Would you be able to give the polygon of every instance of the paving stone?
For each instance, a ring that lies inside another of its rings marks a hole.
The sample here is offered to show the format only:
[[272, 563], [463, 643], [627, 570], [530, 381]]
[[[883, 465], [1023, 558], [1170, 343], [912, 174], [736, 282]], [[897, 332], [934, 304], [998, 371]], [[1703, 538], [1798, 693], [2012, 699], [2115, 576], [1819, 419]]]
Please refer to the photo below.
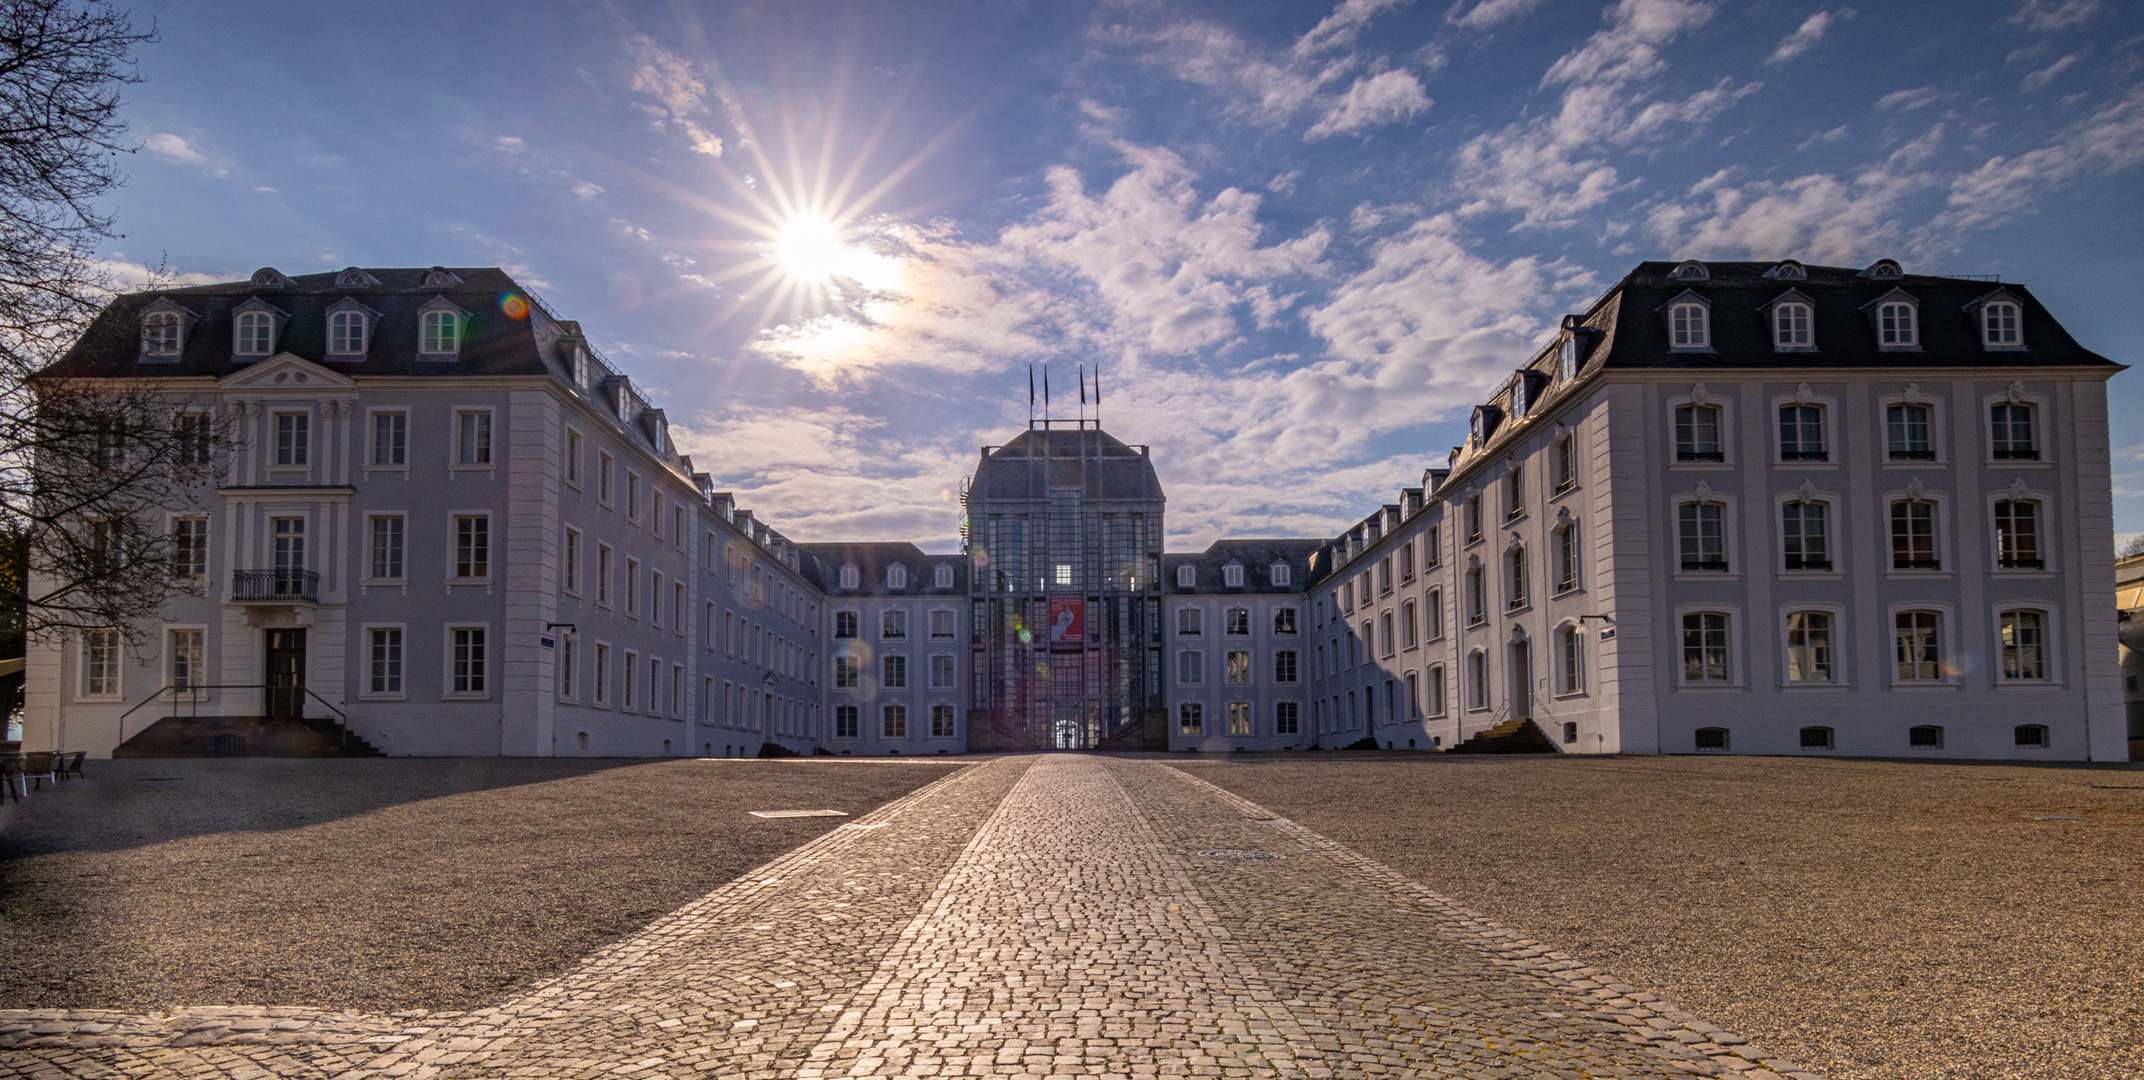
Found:
[[1475, 913], [1332, 841], [1175, 769], [1149, 761], [1046, 754], [997, 760], [952, 774], [750, 872], [509, 1002], [469, 1012], [372, 1015], [293, 1008], [212, 1007], [157, 1014], [0, 1012], [1, 1077], [357, 1078], [738, 1076], [752, 1078], [1037, 1076], [1647, 1078], [1717, 1075], [1812, 1077], [1729, 1033]]

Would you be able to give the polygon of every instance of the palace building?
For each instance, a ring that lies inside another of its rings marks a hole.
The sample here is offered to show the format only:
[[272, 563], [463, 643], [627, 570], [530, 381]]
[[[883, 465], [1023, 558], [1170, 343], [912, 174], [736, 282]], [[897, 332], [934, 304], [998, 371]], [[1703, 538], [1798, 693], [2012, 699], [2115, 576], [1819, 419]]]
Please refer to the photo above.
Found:
[[797, 544], [744, 508], [670, 444], [665, 417], [583, 335], [495, 268], [358, 269], [130, 294], [114, 301], [49, 376], [154, 380], [176, 409], [222, 417], [235, 437], [213, 487], [157, 524], [184, 539], [162, 625], [36, 642], [28, 657], [25, 746], [115, 754], [671, 755], [932, 754], [1025, 749], [1546, 749], [1582, 753], [1736, 753], [2114, 760], [2128, 756], [2116, 641], [2106, 381], [2120, 366], [2079, 346], [2021, 285], [1907, 274], [1888, 259], [1859, 270], [1774, 262], [1641, 263], [1472, 410], [1467, 440], [1338, 537], [1225, 539], [1196, 554], [1164, 551], [1164, 494], [1152, 454], [1083, 421], [1041, 421], [982, 454], [963, 488], [962, 551], [929, 555], [908, 542]]

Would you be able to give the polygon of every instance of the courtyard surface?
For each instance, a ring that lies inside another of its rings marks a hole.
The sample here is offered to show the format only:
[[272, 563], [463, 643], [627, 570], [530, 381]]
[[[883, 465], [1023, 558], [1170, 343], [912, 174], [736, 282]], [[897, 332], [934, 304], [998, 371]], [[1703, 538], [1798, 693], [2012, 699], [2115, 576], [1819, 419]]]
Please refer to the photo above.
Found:
[[[878, 762], [453, 763], [470, 775], [404, 774], [381, 762], [368, 784], [319, 763], [278, 810], [212, 792], [153, 827], [116, 811], [62, 843], [63, 799], [89, 794], [90, 781], [8, 810], [0, 930], [14, 958], [51, 936], [66, 947], [9, 968], [0, 1023], [0, 1076], [652, 1076], [1144, 1075], [1409, 1076], [2134, 1076], [2141, 773], [2122, 771], [1743, 759], [1368, 759], [1330, 755], [1252, 763], [1047, 755], [957, 765]], [[1962, 927], [1954, 893], [1966, 879], [2003, 922], [2064, 921], [2038, 950]], [[222, 904], [184, 894], [217, 845], [250, 844], [272, 870], [233, 869], [209, 889], [242, 893]], [[1925, 1011], [1956, 1039], [1907, 1022], [1869, 1051], [1866, 1029]], [[141, 769], [159, 763], [111, 763], [96, 783], [170, 784]], [[348, 884], [384, 870], [398, 835], [414, 852], [390, 886]], [[823, 808], [855, 816], [764, 820], [746, 811]], [[368, 943], [397, 955], [393, 969], [350, 967]], [[293, 775], [231, 779], [288, 793]], [[195, 778], [232, 763], [161, 763]], [[1954, 787], [2009, 784], [1977, 802]], [[2045, 1043], [2049, 1022], [2069, 1024], [2066, 1044]], [[1889, 963], [1882, 988], [1856, 981]], [[225, 936], [245, 962], [219, 959]]]

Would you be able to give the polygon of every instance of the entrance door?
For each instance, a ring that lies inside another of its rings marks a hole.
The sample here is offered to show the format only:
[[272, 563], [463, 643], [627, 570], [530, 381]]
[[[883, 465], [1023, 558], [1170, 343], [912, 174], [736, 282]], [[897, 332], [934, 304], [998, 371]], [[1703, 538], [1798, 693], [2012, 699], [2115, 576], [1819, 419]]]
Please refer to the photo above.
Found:
[[1532, 686], [1529, 642], [1517, 641], [1510, 645], [1512, 687], [1511, 692], [1513, 719], [1532, 719]]
[[267, 631], [267, 716], [283, 718], [300, 718], [304, 715], [306, 638], [306, 629], [271, 629]]

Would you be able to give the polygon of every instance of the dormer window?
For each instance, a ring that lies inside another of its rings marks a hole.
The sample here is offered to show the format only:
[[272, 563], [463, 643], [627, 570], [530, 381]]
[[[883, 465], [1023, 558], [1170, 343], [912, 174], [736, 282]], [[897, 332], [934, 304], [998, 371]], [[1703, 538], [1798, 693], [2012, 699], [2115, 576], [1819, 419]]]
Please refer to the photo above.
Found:
[[1764, 277], [1780, 280], [1806, 280], [1807, 276], [1805, 268], [1797, 261], [1791, 259], [1782, 261], [1766, 272]]
[[1917, 313], [1913, 304], [1902, 302], [1890, 302], [1879, 305], [1878, 317], [1879, 343], [1886, 347], [1911, 347], [1917, 345]]
[[251, 286], [258, 289], [289, 289], [293, 284], [290, 279], [279, 271], [271, 267], [263, 267], [255, 272], [250, 279]]
[[1990, 348], [2015, 348], [2021, 346], [2020, 309], [2016, 303], [2004, 300], [1985, 303], [1982, 308], [1981, 319], [1984, 344]]
[[1692, 302], [1681, 302], [1671, 306], [1669, 312], [1671, 347], [1678, 350], [1700, 350], [1709, 348], [1709, 311], [1704, 304]]
[[1482, 445], [1485, 439], [1485, 424], [1483, 415], [1478, 409], [1473, 415], [1470, 422], [1470, 443], [1477, 448]]
[[1773, 313], [1773, 323], [1775, 350], [1805, 350], [1813, 347], [1813, 322], [1812, 309], [1809, 304], [1796, 301], [1781, 303], [1775, 306]]
[[900, 590], [905, 589], [908, 584], [908, 570], [904, 565], [894, 564], [888, 567], [886, 575], [886, 584], [889, 589]]
[[949, 565], [940, 565], [935, 570], [934, 586], [939, 589], [951, 589], [954, 585], [955, 581], [953, 568]]
[[458, 286], [463, 284], [462, 280], [456, 275], [442, 267], [434, 267], [429, 269], [424, 278], [422, 284], [425, 288], [438, 288]]
[[1193, 588], [1196, 584], [1196, 567], [1190, 564], [1182, 564], [1177, 571], [1177, 584], [1179, 588]]
[[1244, 586], [1245, 582], [1244, 568], [1241, 564], [1232, 562], [1224, 566], [1224, 586], [1230, 588], [1240, 588]]
[[1269, 580], [1272, 585], [1282, 587], [1290, 586], [1292, 579], [1291, 567], [1283, 562], [1277, 562], [1271, 566], [1269, 573]]
[[1902, 278], [1902, 269], [1896, 261], [1888, 259], [1881, 259], [1871, 265], [1863, 272], [1863, 276], [1873, 279], [1884, 280], [1896, 280]]
[[422, 318], [420, 351], [429, 354], [450, 354], [458, 351], [460, 323], [454, 312], [436, 310], [425, 312]]
[[352, 266], [344, 269], [336, 274], [335, 285], [339, 288], [359, 288], [379, 285], [378, 280], [362, 269]]
[[247, 356], [265, 356], [272, 352], [274, 320], [268, 313], [260, 311], [243, 312], [236, 317], [234, 350], [237, 354]]
[[1557, 375], [1559, 382], [1568, 382], [1577, 378], [1578, 366], [1578, 356], [1576, 337], [1565, 337], [1558, 348]]
[[860, 570], [852, 564], [842, 566], [839, 571], [839, 588], [846, 590], [854, 590], [860, 588]]
[[1670, 275], [1671, 279], [1681, 281], [1700, 281], [1709, 280], [1709, 272], [1702, 262], [1694, 260], [1682, 262]]
[[149, 357], [177, 357], [181, 350], [183, 323], [179, 313], [172, 311], [156, 311], [145, 315], [142, 320], [142, 354]]
[[1510, 395], [1511, 415], [1515, 422], [1526, 418], [1529, 403], [1527, 399], [1527, 383], [1523, 372], [1512, 381]]

